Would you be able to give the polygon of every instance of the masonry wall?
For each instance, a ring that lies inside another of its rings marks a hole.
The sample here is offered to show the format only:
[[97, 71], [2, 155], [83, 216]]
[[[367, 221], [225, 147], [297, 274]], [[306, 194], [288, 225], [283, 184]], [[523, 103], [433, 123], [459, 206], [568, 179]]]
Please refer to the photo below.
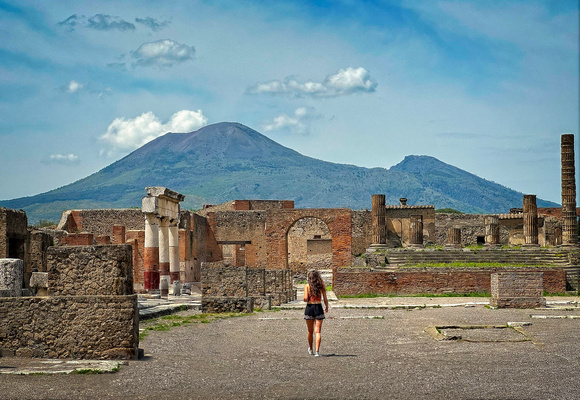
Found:
[[366, 249], [369, 248], [372, 243], [373, 238], [372, 225], [372, 218], [371, 211], [367, 210], [354, 210], [351, 212], [352, 238], [352, 254], [356, 256], [365, 253]]
[[28, 226], [26, 213], [22, 210], [14, 210], [0, 207], [0, 258], [19, 258], [24, 260], [26, 252], [26, 241], [28, 237]]
[[328, 227], [323, 221], [313, 218], [306, 218], [298, 220], [289, 230], [287, 236], [288, 244], [288, 267], [294, 271], [304, 272], [311, 268], [316, 268], [320, 269], [327, 268], [331, 265], [332, 258], [331, 237], [330, 231]]
[[57, 229], [65, 230], [70, 233], [77, 232], [87, 232], [91, 233], [95, 236], [107, 235], [113, 238], [113, 225], [124, 225], [127, 230], [143, 230], [145, 225], [143, 212], [139, 209], [96, 209], [94, 210], [72, 210], [64, 211]]
[[137, 297], [133, 296], [75, 296], [53, 297], [20, 297], [0, 298], [0, 315], [9, 317], [0, 318], [0, 354], [24, 357], [99, 359], [135, 359], [138, 353], [138, 320]]
[[[483, 269], [435, 268], [413, 269], [401, 269], [395, 272], [381, 272], [363, 268], [343, 268], [333, 270], [333, 290], [338, 295], [352, 295], [372, 293], [387, 294], [391, 293], [404, 294], [439, 293], [458, 293], [491, 292], [491, 274], [499, 271], [503, 272], [510, 271], [508, 268], [499, 270], [494, 268]], [[544, 290], [553, 293], [563, 293], [566, 289], [566, 272], [562, 269], [517, 269], [516, 272], [544, 272]]]

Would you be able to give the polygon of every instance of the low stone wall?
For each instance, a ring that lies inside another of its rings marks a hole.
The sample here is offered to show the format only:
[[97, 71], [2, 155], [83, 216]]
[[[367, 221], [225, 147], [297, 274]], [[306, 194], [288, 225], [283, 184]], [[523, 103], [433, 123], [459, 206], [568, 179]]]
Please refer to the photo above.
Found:
[[202, 297], [202, 313], [213, 313], [236, 312], [250, 313], [253, 312], [254, 306], [254, 297]]
[[130, 245], [104, 245], [102, 246], [77, 246], [49, 247], [48, 252], [48, 263], [49, 295], [54, 296], [81, 295], [133, 295], [132, 253]]
[[[443, 293], [456, 293], [491, 292], [491, 274], [498, 272], [508, 272], [515, 271], [507, 268], [501, 269], [491, 268], [482, 269], [436, 268], [400, 269], [396, 271], [379, 271], [367, 268], [341, 268], [333, 270], [333, 290], [338, 296], [345, 295], [353, 295], [374, 293], [381, 294], [395, 293], [400, 294]], [[544, 290], [554, 293], [563, 293], [566, 289], [566, 273], [564, 269], [517, 269], [516, 272], [543, 272], [544, 282]]]
[[505, 308], [528, 308], [545, 307], [547, 301], [543, 297], [543, 272], [500, 272], [491, 274], [491, 299], [490, 304], [492, 307]]
[[20, 297], [0, 298], [0, 315], [9, 317], [0, 319], [0, 352], [4, 355], [12, 355], [26, 357], [95, 359], [135, 359], [138, 354], [138, 312], [136, 295], [130, 296], [74, 296], [52, 297]]

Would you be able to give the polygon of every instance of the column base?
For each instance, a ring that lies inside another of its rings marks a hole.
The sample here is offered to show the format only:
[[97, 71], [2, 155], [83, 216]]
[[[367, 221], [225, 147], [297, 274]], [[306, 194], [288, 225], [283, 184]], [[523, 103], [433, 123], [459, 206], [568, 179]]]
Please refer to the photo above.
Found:
[[170, 272], [171, 283], [175, 282], [180, 280], [180, 272], [172, 271], [174, 272]]
[[144, 289], [147, 290], [158, 290], [159, 288], [159, 272], [157, 271], [144, 271]]

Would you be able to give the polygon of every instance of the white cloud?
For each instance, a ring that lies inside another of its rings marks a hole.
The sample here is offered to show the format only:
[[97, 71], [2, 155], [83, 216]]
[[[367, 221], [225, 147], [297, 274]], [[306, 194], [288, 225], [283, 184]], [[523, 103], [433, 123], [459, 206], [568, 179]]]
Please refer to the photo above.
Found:
[[135, 118], [126, 119], [121, 117], [114, 120], [107, 129], [107, 132], [98, 138], [113, 150], [133, 150], [162, 135], [168, 132], [181, 133], [191, 132], [204, 126], [207, 124], [207, 119], [203, 114], [201, 110], [194, 111], [188, 110], [181, 110], [172, 115], [168, 122], [164, 124], [151, 112], [146, 112]]
[[136, 66], [149, 66], [156, 65], [164, 67], [170, 67], [175, 64], [185, 62], [192, 59], [196, 51], [194, 47], [179, 43], [169, 39], [165, 39], [152, 42], [144, 43], [136, 50], [131, 52], [131, 55], [134, 60], [133, 65]]
[[71, 165], [75, 165], [79, 163], [80, 161], [79, 157], [74, 154], [70, 153], [68, 154], [53, 154], [49, 155], [47, 159], [42, 161], [45, 164], [56, 164]]
[[316, 115], [313, 108], [299, 107], [294, 111], [294, 115], [290, 116], [286, 114], [282, 114], [263, 124], [264, 131], [288, 130], [296, 133], [303, 134], [309, 133], [309, 127], [307, 124], [308, 121], [320, 117]]
[[69, 93], [75, 93], [82, 89], [84, 86], [84, 85], [74, 80], [71, 80], [70, 82], [62, 87], [63, 90]]
[[262, 83], [258, 83], [252, 87], [248, 88], [248, 93], [260, 94], [265, 93], [275, 95], [288, 95], [298, 97], [334, 97], [356, 93], [371, 92], [375, 92], [378, 83], [373, 79], [365, 68], [361, 67], [355, 68], [349, 67], [345, 69], [341, 69], [336, 73], [328, 76], [321, 82], [308, 81], [303, 83], [299, 82], [292, 76], [288, 77], [283, 80], [275, 80]]

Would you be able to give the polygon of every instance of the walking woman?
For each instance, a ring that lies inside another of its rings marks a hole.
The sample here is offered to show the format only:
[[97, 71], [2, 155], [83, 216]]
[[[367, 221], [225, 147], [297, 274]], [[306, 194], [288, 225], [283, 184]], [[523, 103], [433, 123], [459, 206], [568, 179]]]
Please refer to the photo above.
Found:
[[[321, 342], [321, 328], [325, 316], [324, 312], [328, 312], [328, 303], [325, 286], [320, 274], [317, 270], [309, 270], [307, 277], [307, 283], [304, 288], [304, 301], [307, 303], [304, 318], [306, 322], [308, 330], [308, 341], [309, 345], [308, 354], [318, 356]], [[315, 349], [313, 346], [314, 339], [313, 334], [315, 334]], [[325, 309], [322, 308], [322, 300], [324, 301]]]

